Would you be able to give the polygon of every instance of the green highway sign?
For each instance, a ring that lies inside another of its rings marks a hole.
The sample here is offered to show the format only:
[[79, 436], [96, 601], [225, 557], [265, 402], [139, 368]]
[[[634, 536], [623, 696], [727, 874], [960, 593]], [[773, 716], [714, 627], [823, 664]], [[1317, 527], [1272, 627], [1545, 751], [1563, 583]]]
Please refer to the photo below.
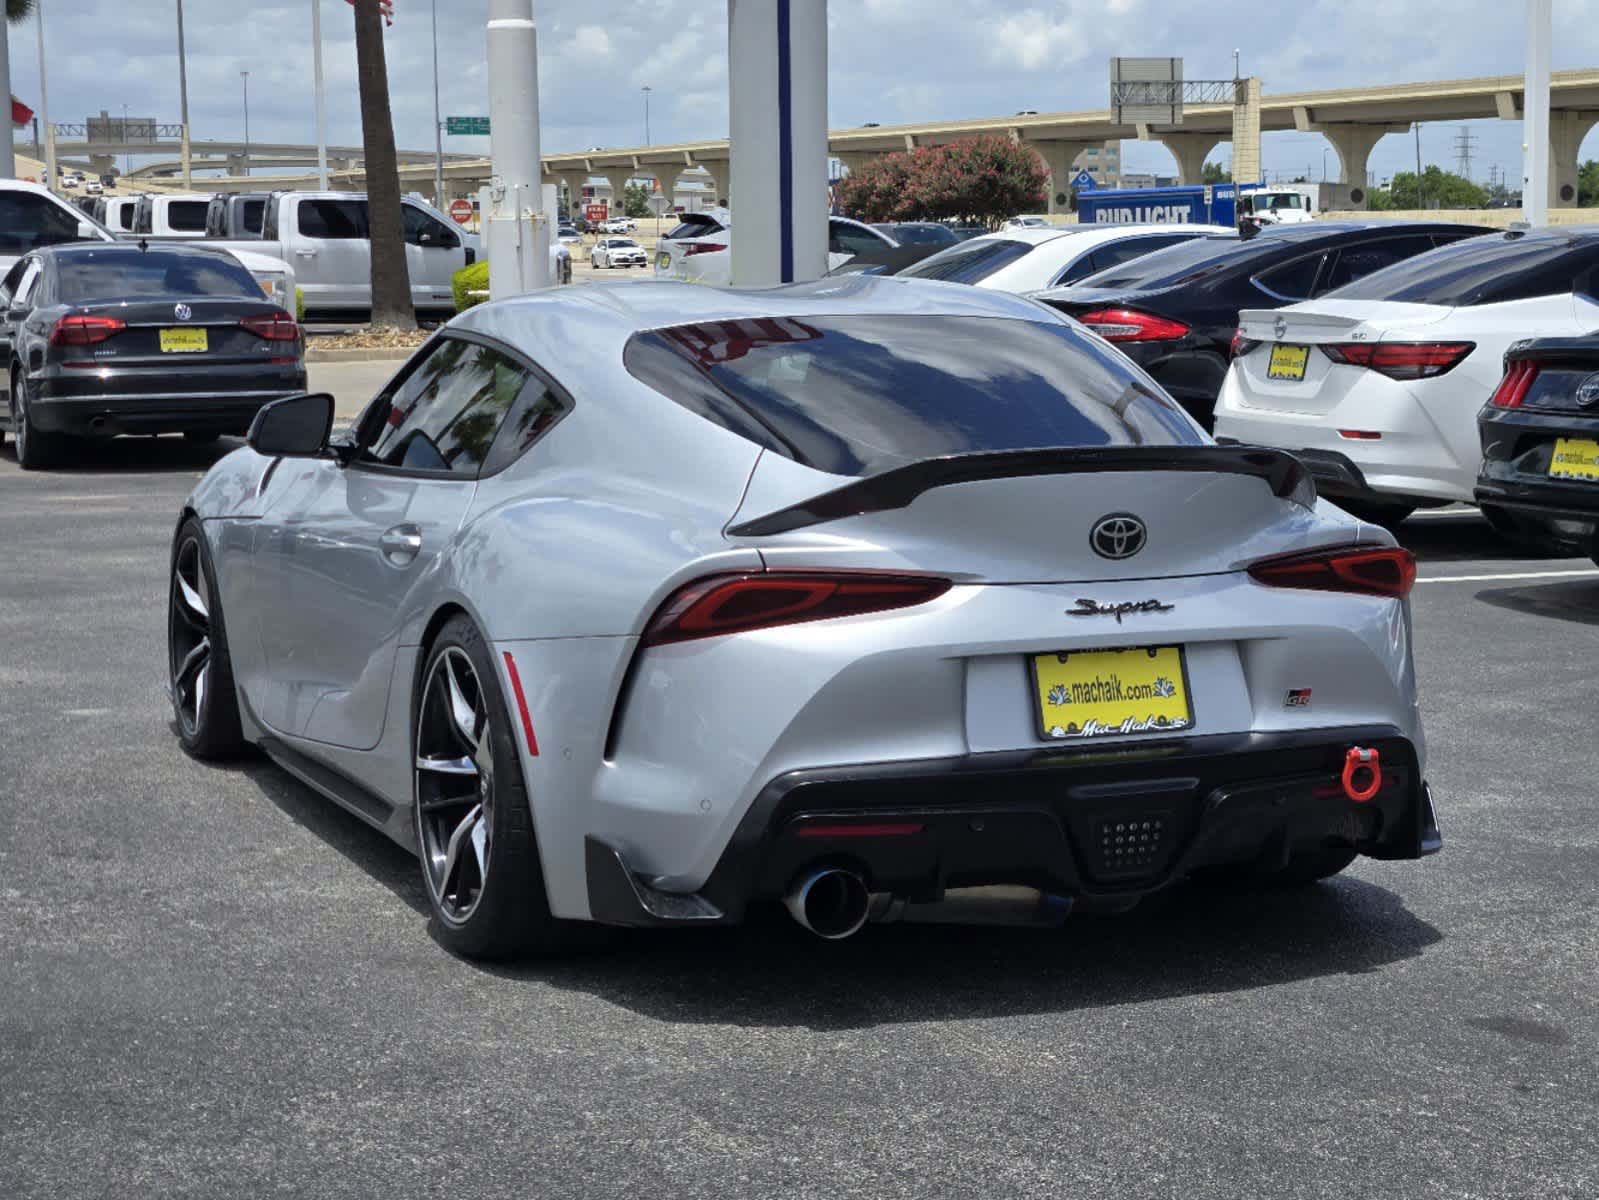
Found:
[[446, 118], [446, 133], [451, 136], [490, 136], [490, 117], [469, 117], [451, 116]]

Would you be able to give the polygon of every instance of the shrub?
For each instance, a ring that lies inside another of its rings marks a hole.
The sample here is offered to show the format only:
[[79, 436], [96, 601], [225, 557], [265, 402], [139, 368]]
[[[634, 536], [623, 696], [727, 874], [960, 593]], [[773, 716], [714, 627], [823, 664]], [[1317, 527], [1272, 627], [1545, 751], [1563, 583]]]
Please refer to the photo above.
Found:
[[297, 286], [295, 295], [296, 307], [296, 317], [298, 322], [303, 325], [305, 320], [305, 298], [303, 289]]
[[489, 287], [489, 262], [484, 259], [467, 266], [454, 274], [452, 281], [452, 288], [457, 314], [485, 301], [485, 296], [470, 295], [473, 291], [486, 293]]
[[883, 156], [852, 172], [842, 185], [841, 196], [846, 212], [867, 221], [955, 220], [994, 227], [1010, 215], [1042, 209], [1047, 203], [1047, 171], [1035, 152], [1004, 137], [990, 135]]

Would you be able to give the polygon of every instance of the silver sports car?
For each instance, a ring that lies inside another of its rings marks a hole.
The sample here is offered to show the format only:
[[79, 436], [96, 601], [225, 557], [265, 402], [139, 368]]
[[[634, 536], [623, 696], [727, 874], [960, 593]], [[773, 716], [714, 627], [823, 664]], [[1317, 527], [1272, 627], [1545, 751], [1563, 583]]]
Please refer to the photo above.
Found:
[[1277, 451], [1215, 445], [1146, 375], [1093, 333], [1030, 301], [980, 289], [858, 276], [745, 294], [665, 283], [548, 292], [475, 308], [432, 337], [342, 437], [326, 395], [278, 401], [193, 492], [175, 530], [170, 597], [170, 684], [179, 737], [200, 758], [258, 747], [295, 776], [418, 853], [440, 938], [467, 956], [520, 954], [559, 944], [584, 922], [663, 927], [738, 921], [753, 904], [784, 900], [801, 923], [828, 938], [851, 935], [880, 904], [939, 901], [949, 890], [1009, 883], [1082, 904], [1116, 907], [1202, 871], [1312, 880], [1338, 872], [1357, 855], [1415, 859], [1441, 846], [1425, 779], [1407, 600], [1415, 564], [1387, 533], [1322, 503], [1297, 460]]

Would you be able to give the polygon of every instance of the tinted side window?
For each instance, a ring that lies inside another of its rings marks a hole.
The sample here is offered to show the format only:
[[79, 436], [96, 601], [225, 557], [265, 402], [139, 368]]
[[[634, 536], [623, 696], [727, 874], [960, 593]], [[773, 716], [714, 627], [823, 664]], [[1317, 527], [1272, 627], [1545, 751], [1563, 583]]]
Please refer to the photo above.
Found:
[[195, 201], [175, 200], [169, 202], [167, 212], [167, 224], [174, 232], [204, 232], [209, 201]]
[[20, 255], [40, 247], [78, 240], [78, 214], [39, 194], [18, 192], [0, 192], [0, 253]]
[[429, 247], [455, 249], [459, 244], [459, 238], [452, 230], [420, 209], [405, 204], [403, 208], [404, 237], [408, 243], [420, 245], [422, 236], [430, 236]]
[[1183, 237], [1156, 236], [1123, 239], [1097, 248], [1087, 257], [1087, 269], [1078, 273], [1074, 268], [1068, 277], [1062, 277], [1057, 283], [1064, 284], [1096, 272], [1110, 269], [1152, 252], [1188, 239]]
[[298, 209], [299, 227], [302, 237], [339, 240], [363, 239], [367, 236], [366, 208], [360, 201], [300, 200]]
[[530, 375], [508, 417], [504, 422], [482, 467], [482, 474], [491, 474], [503, 469], [517, 459], [545, 434], [566, 411], [566, 406], [550, 386], [536, 375]]
[[27, 268], [20, 283], [13, 303], [19, 307], [30, 307], [39, 283], [43, 271], [38, 260], [30, 260], [27, 264]]
[[279, 199], [274, 196], [267, 201], [263, 218], [263, 238], [267, 240], [277, 240], [279, 236], [279, 220], [280, 206]]
[[529, 378], [526, 370], [503, 355], [480, 345], [451, 338], [441, 341], [425, 361], [412, 371], [390, 398], [382, 424], [366, 452], [366, 460], [393, 467], [454, 472], [475, 478], [507, 415]]
[[16, 290], [29, 265], [26, 261], [17, 261], [0, 283], [0, 304], [8, 303], [16, 293]]
[[265, 207], [265, 200], [247, 200], [242, 203], [241, 207], [242, 211], [241, 222], [243, 231], [254, 234], [262, 233]]
[[898, 273], [901, 277], [924, 278], [974, 284], [1029, 253], [1033, 246], [1026, 242], [1000, 238], [963, 243], [940, 252]]
[[1403, 237], [1389, 238], [1363, 245], [1347, 246], [1337, 251], [1329, 268], [1318, 285], [1319, 292], [1342, 286], [1371, 273], [1431, 249], [1433, 245], [1432, 239], [1424, 234]]
[[858, 254], [884, 249], [888, 244], [884, 239], [840, 222], [829, 222], [829, 252], [836, 253]]
[[1325, 255], [1319, 252], [1292, 261], [1261, 273], [1254, 278], [1255, 285], [1276, 299], [1289, 302], [1304, 300], [1313, 295], [1317, 276]]

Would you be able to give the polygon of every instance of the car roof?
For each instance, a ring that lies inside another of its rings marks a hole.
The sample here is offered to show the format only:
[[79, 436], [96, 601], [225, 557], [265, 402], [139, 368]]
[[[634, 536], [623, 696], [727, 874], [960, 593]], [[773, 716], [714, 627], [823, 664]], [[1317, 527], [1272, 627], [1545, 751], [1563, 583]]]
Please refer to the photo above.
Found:
[[63, 260], [103, 252], [109, 249], [140, 250], [147, 253], [157, 252], [185, 257], [205, 258], [234, 257], [227, 249], [180, 241], [119, 239], [111, 242], [102, 241], [62, 243], [40, 248], [33, 253]]

